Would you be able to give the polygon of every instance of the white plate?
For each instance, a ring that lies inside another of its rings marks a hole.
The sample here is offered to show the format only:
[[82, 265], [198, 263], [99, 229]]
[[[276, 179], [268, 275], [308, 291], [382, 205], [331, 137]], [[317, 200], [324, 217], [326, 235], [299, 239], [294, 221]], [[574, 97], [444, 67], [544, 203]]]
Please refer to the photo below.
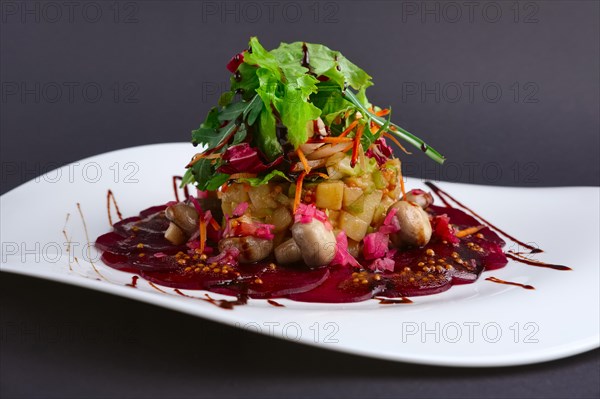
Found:
[[[550, 188], [526, 189], [442, 183], [441, 187], [511, 234], [547, 250], [536, 259], [572, 266], [573, 271], [557, 271], [510, 262], [504, 269], [487, 272], [474, 284], [453, 287], [442, 294], [413, 298], [413, 304], [382, 305], [374, 300], [353, 304], [315, 304], [276, 300], [286, 307], [275, 307], [262, 300], [250, 300], [248, 305], [225, 310], [200, 300], [183, 297], [166, 287], [163, 294], [141, 279], [136, 289], [126, 286], [132, 275], [111, 269], [98, 262], [89, 263], [98, 256], [94, 248], [89, 248], [76, 205], [80, 202], [92, 242], [99, 235], [110, 230], [106, 213], [106, 191], [111, 188], [125, 216], [135, 215], [143, 208], [173, 199], [171, 177], [182, 173], [184, 165], [196, 150], [186, 142], [145, 146], [116, 151], [89, 158], [50, 172], [1, 196], [1, 270], [77, 285], [146, 302], [269, 335], [333, 350], [391, 360], [450, 366], [502, 366], [532, 363], [561, 358], [593, 349], [599, 345], [599, 188]], [[534, 285], [536, 289], [532, 290], [485, 281], [487, 276]], [[65, 229], [73, 246], [70, 255], [62, 231], [67, 213], [71, 213]], [[408, 178], [408, 187], [424, 187], [421, 181]], [[201, 298], [202, 291], [183, 291]]]

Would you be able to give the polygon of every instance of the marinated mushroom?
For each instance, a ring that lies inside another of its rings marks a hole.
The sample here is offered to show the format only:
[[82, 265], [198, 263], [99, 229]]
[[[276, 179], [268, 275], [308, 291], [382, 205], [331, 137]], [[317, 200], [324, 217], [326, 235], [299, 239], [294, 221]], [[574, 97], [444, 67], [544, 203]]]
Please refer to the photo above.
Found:
[[258, 238], [253, 236], [244, 236], [242, 237], [231, 237], [222, 239], [218, 245], [219, 251], [221, 252], [228, 248], [234, 247], [238, 249], [240, 253], [239, 257], [239, 261], [243, 263], [250, 263], [262, 260], [269, 256], [273, 249], [273, 244], [272, 240]]
[[276, 247], [274, 251], [275, 257], [278, 263], [282, 264], [286, 264], [298, 262], [302, 260], [302, 255], [301, 251], [299, 247], [293, 238], [291, 238]]
[[433, 204], [433, 196], [428, 192], [418, 189], [413, 189], [408, 192], [403, 198], [403, 200], [416, 203], [422, 208], [425, 209]]
[[432, 229], [428, 215], [419, 205], [413, 202], [405, 201], [398, 201], [391, 206], [389, 211], [396, 209], [395, 217], [399, 221], [400, 231], [389, 236], [393, 244], [398, 247], [415, 246], [425, 246], [429, 241], [432, 234]]
[[319, 266], [329, 264], [334, 258], [336, 250], [336, 239], [333, 231], [328, 229], [321, 221], [314, 219], [307, 223], [302, 223], [298, 222], [293, 225], [291, 229], [293, 238], [300, 250], [304, 262], [309, 266]]
[[198, 220], [199, 216], [196, 210], [193, 206], [182, 203], [177, 203], [166, 208], [165, 215], [171, 222], [175, 224], [188, 235], [192, 235], [198, 228]]
[[174, 223], [170, 222], [169, 226], [165, 232], [164, 237], [174, 245], [180, 245], [185, 243], [189, 236]]

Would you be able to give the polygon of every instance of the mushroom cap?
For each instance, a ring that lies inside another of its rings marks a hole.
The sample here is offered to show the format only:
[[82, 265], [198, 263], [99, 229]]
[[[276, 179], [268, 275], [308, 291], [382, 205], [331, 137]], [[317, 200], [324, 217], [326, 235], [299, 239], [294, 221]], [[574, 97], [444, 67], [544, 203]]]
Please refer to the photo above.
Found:
[[316, 219], [314, 219], [307, 223], [296, 222], [291, 229], [293, 238], [300, 250], [304, 261], [309, 266], [320, 266], [329, 264], [334, 258], [336, 251], [336, 239], [333, 231], [327, 228], [324, 223]]
[[407, 201], [398, 201], [389, 208], [394, 208], [397, 210], [394, 217], [398, 219], [400, 231], [389, 236], [393, 244], [398, 247], [411, 246], [423, 246], [427, 244], [431, 238], [432, 233], [432, 229], [428, 214], [416, 203]]

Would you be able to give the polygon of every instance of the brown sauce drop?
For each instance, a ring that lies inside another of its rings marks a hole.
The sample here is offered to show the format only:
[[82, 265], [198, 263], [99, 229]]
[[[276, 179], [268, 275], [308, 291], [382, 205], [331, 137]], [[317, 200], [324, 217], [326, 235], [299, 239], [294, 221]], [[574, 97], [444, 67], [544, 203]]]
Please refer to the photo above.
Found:
[[285, 307], [284, 305], [277, 302], [273, 300], [269, 299], [266, 301], [271, 305], [277, 307]]
[[301, 65], [306, 68], [310, 68], [310, 59], [307, 45], [304, 41], [302, 45], [302, 49], [303, 57], [302, 55]]
[[374, 297], [374, 299], [379, 300], [379, 304], [409, 304], [414, 302], [408, 298], [404, 297], [400, 298], [390, 298]]
[[134, 288], [138, 287], [137, 286], [137, 282], [139, 278], [139, 276], [135, 275], [131, 277], [131, 283], [125, 285]]
[[519, 283], [502, 280], [495, 277], [489, 277], [484, 280], [501, 284], [518, 286], [524, 288], [524, 289], [533, 290], [536, 288], [531, 285], [528, 285]]

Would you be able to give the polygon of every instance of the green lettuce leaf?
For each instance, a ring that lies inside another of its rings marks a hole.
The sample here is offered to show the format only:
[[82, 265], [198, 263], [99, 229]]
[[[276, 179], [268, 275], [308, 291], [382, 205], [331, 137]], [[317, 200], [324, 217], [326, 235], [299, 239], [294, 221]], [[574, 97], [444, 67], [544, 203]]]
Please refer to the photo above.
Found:
[[280, 177], [288, 181], [291, 181], [284, 173], [278, 170], [274, 170], [264, 176], [253, 178], [242, 178], [236, 179], [240, 181], [249, 183], [253, 187], [261, 185], [266, 184], [275, 177]]

